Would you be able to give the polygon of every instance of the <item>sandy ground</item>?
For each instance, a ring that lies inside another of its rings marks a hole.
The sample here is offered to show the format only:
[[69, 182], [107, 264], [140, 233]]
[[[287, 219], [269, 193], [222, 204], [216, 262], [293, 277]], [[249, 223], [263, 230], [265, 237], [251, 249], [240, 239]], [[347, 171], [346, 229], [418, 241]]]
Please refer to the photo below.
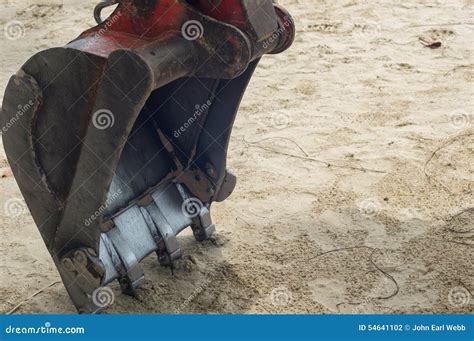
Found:
[[[474, 4], [472, 0], [409, 0], [405, 1], [319, 0], [281, 0], [294, 16], [298, 29], [294, 46], [284, 54], [264, 58], [245, 96], [232, 138], [229, 164], [239, 176], [238, 188], [227, 202], [213, 206], [218, 232], [213, 240], [198, 245], [189, 233], [179, 237], [185, 253], [174, 274], [159, 265], [153, 255], [144, 262], [147, 280], [136, 299], [126, 297], [113, 285], [116, 295], [112, 313], [376, 313], [472, 313], [474, 309], [474, 135], [473, 96]], [[74, 309], [61, 283], [42, 290], [59, 278], [28, 211], [21, 205], [12, 214], [11, 203], [22, 197], [12, 177], [0, 180], [0, 313], [6, 313], [23, 301], [16, 313], [75, 313]], [[0, 93], [9, 78], [31, 54], [43, 49], [62, 45], [93, 24], [91, 13], [92, 3], [84, 5], [38, 6], [34, 2], [0, 0], [0, 28], [15, 19], [21, 22], [24, 35], [16, 40], [1, 39]], [[428, 42], [441, 42], [441, 47], [432, 49], [422, 45], [420, 38]], [[0, 145], [0, 168], [8, 166]]]

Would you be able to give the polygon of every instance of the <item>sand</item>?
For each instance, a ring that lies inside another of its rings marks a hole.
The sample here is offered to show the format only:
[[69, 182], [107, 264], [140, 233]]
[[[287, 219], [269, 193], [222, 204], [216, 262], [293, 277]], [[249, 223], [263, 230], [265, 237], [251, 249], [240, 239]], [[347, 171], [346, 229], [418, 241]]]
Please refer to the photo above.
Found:
[[[212, 207], [218, 231], [214, 239], [198, 244], [189, 232], [179, 237], [185, 255], [173, 273], [159, 266], [154, 255], [143, 261], [147, 281], [135, 299], [123, 295], [114, 283], [115, 302], [109, 313], [371, 313], [472, 313], [474, 305], [474, 111], [473, 60], [474, 42], [474, 2], [470, 0], [347, 1], [280, 0], [296, 18], [297, 37], [293, 47], [284, 54], [264, 57], [243, 101], [231, 141], [229, 164], [239, 178], [238, 185], [230, 200]], [[0, 313], [6, 313], [23, 301], [16, 313], [75, 313], [61, 282], [47, 288], [34, 297], [29, 297], [60, 279], [25, 206], [15, 181], [12, 177], [0, 179]], [[0, 28], [15, 19], [22, 23], [25, 35], [16, 40], [1, 38], [0, 94], [4, 89], [8, 79], [31, 54], [46, 48], [63, 45], [94, 23], [91, 14], [93, 3], [61, 6], [49, 4], [61, 1], [11, 1], [0, 0]], [[0, 168], [8, 166], [0, 145]], [[440, 42], [439, 49], [424, 46]]]

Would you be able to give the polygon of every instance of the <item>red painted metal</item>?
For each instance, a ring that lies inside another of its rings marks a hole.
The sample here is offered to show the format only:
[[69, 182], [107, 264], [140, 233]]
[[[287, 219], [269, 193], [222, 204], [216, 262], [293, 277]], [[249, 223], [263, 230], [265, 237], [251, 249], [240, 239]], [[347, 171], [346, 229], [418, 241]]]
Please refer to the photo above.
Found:
[[[139, 2], [132, 0], [122, 0], [109, 18], [102, 23], [80, 35], [75, 41], [82, 41], [77, 48], [99, 56], [106, 57], [115, 50], [127, 48], [139, 48], [153, 41], [166, 40], [181, 35], [181, 28], [186, 21], [193, 19], [193, 7], [180, 1], [172, 0], [149, 1], [149, 5], [138, 5]], [[210, 0], [200, 0], [196, 8], [206, 15], [223, 22], [231, 24], [245, 31], [246, 20], [241, 0], [224, 0], [217, 6], [213, 6]]]
[[241, 29], [245, 30], [247, 22], [245, 12], [242, 1], [238, 0], [224, 0], [215, 5], [212, 1], [208, 0], [199, 0], [197, 6], [199, 10], [203, 13], [212, 17], [217, 20], [225, 22], [233, 25]]
[[104, 22], [93, 28], [82, 33], [75, 41], [79, 43], [75, 48], [100, 56], [106, 57], [111, 53], [120, 49], [134, 49], [142, 47], [154, 41], [165, 40], [181, 35], [181, 27], [190, 15], [190, 9], [179, 1], [171, 0], [162, 0], [154, 2], [153, 7], [143, 8], [139, 6], [133, 0], [125, 0], [120, 2], [117, 8]]
[[[122, 0], [114, 12], [104, 22], [93, 28], [86, 31], [73, 41], [74, 48], [106, 58], [111, 53], [120, 49], [138, 49], [152, 42], [166, 41], [181, 35], [181, 29], [188, 20], [197, 20], [203, 15], [218, 21], [234, 26], [247, 33], [252, 32], [250, 17], [253, 13], [246, 13], [245, 0], [223, 0], [217, 3], [211, 0], [196, 0], [194, 7], [183, 0]], [[233, 41], [233, 36], [221, 37], [233, 43], [236, 49], [240, 48], [237, 41]]]

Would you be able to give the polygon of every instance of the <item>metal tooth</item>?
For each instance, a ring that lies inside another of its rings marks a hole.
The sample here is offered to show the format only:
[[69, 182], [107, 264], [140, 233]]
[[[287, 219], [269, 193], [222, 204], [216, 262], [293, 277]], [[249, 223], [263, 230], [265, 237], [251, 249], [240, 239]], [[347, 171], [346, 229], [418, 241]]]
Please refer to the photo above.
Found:
[[194, 228], [195, 225], [193, 225], [193, 234], [195, 238], [198, 242], [202, 242], [209, 239], [215, 232], [216, 230], [215, 225], [211, 225], [206, 228]]
[[208, 239], [215, 233], [216, 229], [214, 223], [213, 225], [209, 209], [203, 206], [200, 213], [197, 217], [193, 219], [192, 229], [196, 240], [200, 242], [204, 241]]
[[[164, 239], [161, 234], [159, 227], [155, 223], [152, 217], [147, 209], [141, 206], [140, 210], [144, 218], [156, 244], [158, 249], [156, 252], [160, 265], [165, 266], [169, 266], [174, 269], [173, 260], [171, 256], [170, 250], [167, 249], [166, 243]], [[170, 241], [168, 241], [168, 244], [174, 244]]]
[[159, 229], [155, 224], [148, 210], [143, 207], [140, 207], [140, 211], [143, 217], [152, 236], [156, 245], [160, 248], [160, 244], [163, 244], [163, 239], [160, 233]]
[[[144, 281], [144, 273], [139, 264], [140, 259], [135, 254], [127, 239], [123, 235], [124, 231], [131, 227], [127, 218], [133, 217], [134, 213], [136, 216], [136, 210], [130, 210], [124, 213], [124, 219], [115, 219], [116, 228], [112, 229], [108, 234], [113, 246], [121, 261], [121, 267], [119, 271], [120, 275], [119, 281], [121, 286], [122, 292], [129, 295], [134, 296], [136, 295], [136, 290]], [[140, 239], [144, 244], [146, 236]], [[134, 226], [137, 231], [139, 226], [135, 226]]]
[[[209, 209], [205, 206], [202, 206], [198, 216], [192, 219], [191, 227], [196, 240], [200, 242], [209, 239], [216, 230], [215, 225], [213, 225], [212, 220]], [[181, 184], [177, 183], [176, 186], [181, 196], [184, 201], [189, 199], [190, 197], [186, 189]]]
[[177, 259], [181, 256], [181, 250], [175, 234], [172, 227], [166, 218], [155, 203], [153, 203], [145, 209], [145, 210], [151, 219], [153, 226], [157, 229], [160, 236], [162, 240], [164, 245], [161, 245], [161, 249], [158, 243], [159, 248], [158, 252], [160, 261], [160, 264], [162, 259], [161, 255], [166, 253], [169, 257], [169, 261], [170, 262], [166, 261], [162, 264], [167, 265], [172, 265], [170, 263]]
[[127, 273], [128, 274], [119, 278], [119, 283], [123, 294], [134, 297], [137, 296], [137, 290], [140, 286], [144, 284], [145, 280], [144, 274], [141, 268], [141, 267], [138, 268], [140, 269], [135, 272], [141, 272], [141, 276], [132, 276], [137, 278], [133, 281], [131, 276]]
[[157, 254], [158, 260], [161, 266], [168, 267], [173, 271], [175, 269], [175, 265], [173, 260], [172, 260], [170, 255], [167, 251], [163, 252], [158, 250], [156, 253]]
[[[190, 196], [184, 187], [169, 183], [150, 194], [152, 201], [144, 201], [139, 205], [132, 206], [111, 220], [113, 227], [101, 235], [101, 257], [107, 270], [103, 285], [117, 278], [124, 293], [134, 296], [138, 287], [144, 280], [144, 274], [139, 262], [151, 253], [156, 251], [160, 264], [173, 267], [174, 261], [180, 258], [182, 254], [176, 235], [190, 225], [197, 240], [202, 241], [209, 238], [215, 230], [210, 214], [209, 209], [205, 206], [201, 208], [197, 217], [192, 219], [183, 213], [182, 206], [183, 201]], [[77, 252], [73, 261], [84, 266], [84, 253]], [[70, 262], [64, 260], [65, 268], [72, 269]], [[85, 279], [79, 281], [84, 284]]]
[[156, 252], [159, 260], [162, 265], [173, 267], [173, 262], [181, 257], [182, 253], [175, 235], [192, 224], [192, 220], [183, 214], [181, 207], [183, 200], [174, 183], [167, 183], [150, 194], [150, 199], [129, 208], [115, 217], [111, 220], [112, 226], [108, 231], [102, 233], [100, 246], [101, 258], [107, 271], [103, 284], [109, 283], [118, 278], [124, 292], [131, 295], [135, 295], [137, 286], [144, 281], [143, 272], [138, 263], [151, 253]]

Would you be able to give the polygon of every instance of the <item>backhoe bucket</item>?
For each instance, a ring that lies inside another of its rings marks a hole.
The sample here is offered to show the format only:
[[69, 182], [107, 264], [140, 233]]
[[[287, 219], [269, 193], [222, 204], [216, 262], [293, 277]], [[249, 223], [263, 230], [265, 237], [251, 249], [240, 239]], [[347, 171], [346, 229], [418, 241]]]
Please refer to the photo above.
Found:
[[[226, 167], [226, 154], [232, 127], [243, 94], [261, 56], [267, 53], [279, 53], [289, 47], [294, 37], [294, 25], [289, 15], [270, 0], [194, 0], [123, 0], [108, 18], [64, 47], [38, 52], [10, 80], [4, 97], [1, 123], [8, 130], [3, 134], [4, 146], [16, 180], [74, 304], [80, 313], [98, 312], [103, 307], [92, 298], [97, 290], [117, 279], [124, 293], [134, 295], [145, 276], [139, 262], [155, 251], [162, 265], [169, 266], [182, 255], [176, 236], [187, 227], [191, 227], [198, 241], [207, 240], [215, 230], [210, 214], [211, 203], [225, 200], [233, 191], [237, 179]], [[100, 9], [118, 1], [100, 3], [95, 14], [100, 22]]]

